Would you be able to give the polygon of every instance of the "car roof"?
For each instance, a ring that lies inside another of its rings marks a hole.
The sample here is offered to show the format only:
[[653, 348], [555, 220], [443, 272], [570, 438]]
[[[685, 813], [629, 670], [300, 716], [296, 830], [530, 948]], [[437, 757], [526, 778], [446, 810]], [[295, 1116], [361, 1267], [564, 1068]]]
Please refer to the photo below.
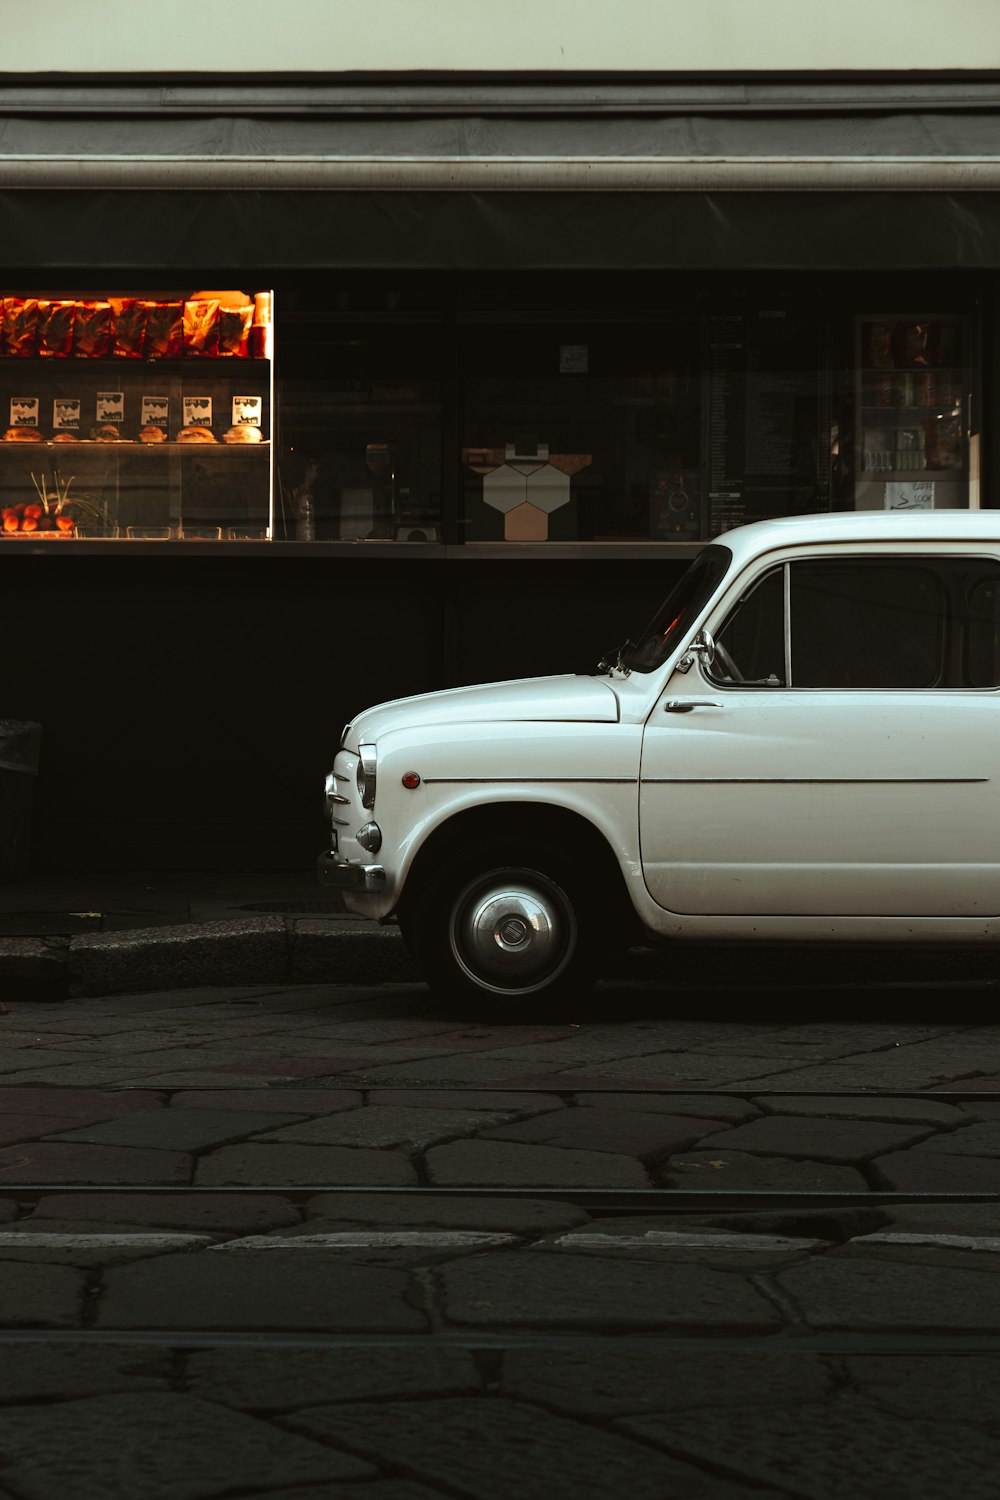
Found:
[[1000, 511], [950, 510], [923, 512], [878, 511], [840, 512], [780, 518], [753, 523], [718, 535], [714, 540], [731, 549], [738, 560], [743, 561], [776, 548], [819, 544], [842, 545], [853, 543], [910, 543], [917, 542], [1000, 543]]

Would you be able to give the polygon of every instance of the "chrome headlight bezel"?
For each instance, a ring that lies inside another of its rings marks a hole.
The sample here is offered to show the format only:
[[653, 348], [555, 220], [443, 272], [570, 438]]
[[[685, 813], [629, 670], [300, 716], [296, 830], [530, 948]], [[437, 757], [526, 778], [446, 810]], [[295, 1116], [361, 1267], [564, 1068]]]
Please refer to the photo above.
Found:
[[377, 760], [376, 747], [371, 744], [359, 745], [357, 772], [357, 786], [362, 805], [366, 809], [371, 809], [375, 802], [377, 779]]

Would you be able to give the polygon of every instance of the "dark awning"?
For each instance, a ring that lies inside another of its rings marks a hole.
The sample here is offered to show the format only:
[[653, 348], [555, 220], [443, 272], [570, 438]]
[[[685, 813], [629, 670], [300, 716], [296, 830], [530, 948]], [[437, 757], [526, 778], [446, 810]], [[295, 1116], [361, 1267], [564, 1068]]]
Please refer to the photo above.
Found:
[[505, 193], [139, 192], [55, 192], [0, 192], [0, 240], [8, 268], [184, 270], [378, 269], [811, 269], [1000, 268], [1000, 194]]

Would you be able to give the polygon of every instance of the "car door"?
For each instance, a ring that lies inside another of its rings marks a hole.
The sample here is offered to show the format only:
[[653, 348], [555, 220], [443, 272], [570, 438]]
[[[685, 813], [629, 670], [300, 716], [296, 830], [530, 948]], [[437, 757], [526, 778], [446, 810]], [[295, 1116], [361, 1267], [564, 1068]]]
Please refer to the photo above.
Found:
[[644, 880], [656, 903], [672, 913], [704, 915], [983, 916], [1000, 913], [1000, 670], [1000, 566], [994, 558], [841, 555], [790, 560], [760, 571], [727, 615], [707, 622], [718, 634], [713, 661], [702, 653], [688, 671], [674, 671], [645, 728], [640, 776], [640, 833]]

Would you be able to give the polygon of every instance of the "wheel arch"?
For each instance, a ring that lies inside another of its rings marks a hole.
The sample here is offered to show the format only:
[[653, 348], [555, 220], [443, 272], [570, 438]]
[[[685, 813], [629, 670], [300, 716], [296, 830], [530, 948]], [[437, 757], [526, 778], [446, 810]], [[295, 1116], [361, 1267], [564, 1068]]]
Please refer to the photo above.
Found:
[[396, 907], [402, 923], [419, 897], [420, 890], [440, 870], [464, 852], [486, 843], [517, 842], [534, 845], [549, 843], [559, 860], [568, 856], [590, 867], [596, 886], [610, 906], [612, 916], [623, 923], [623, 931], [641, 925], [631, 901], [622, 868], [605, 834], [582, 813], [549, 803], [506, 801], [457, 811], [435, 827], [415, 853]]

